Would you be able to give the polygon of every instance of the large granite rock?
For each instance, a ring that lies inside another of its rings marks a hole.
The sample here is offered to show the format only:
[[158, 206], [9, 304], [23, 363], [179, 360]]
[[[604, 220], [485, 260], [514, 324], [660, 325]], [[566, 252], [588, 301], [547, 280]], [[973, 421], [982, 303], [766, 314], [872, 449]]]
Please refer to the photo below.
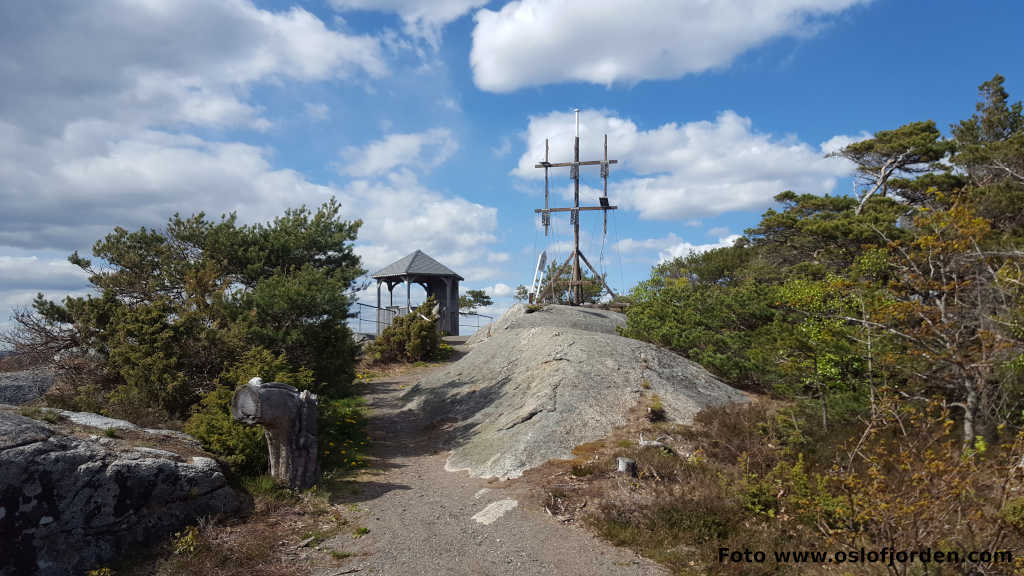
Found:
[[0, 575], [53, 575], [78, 574], [109, 562], [125, 551], [161, 539], [204, 516], [230, 515], [242, 511], [245, 501], [228, 484], [216, 460], [202, 456], [185, 457], [165, 449], [125, 445], [108, 437], [93, 436], [29, 418], [0, 406]]
[[0, 403], [19, 405], [26, 404], [40, 398], [50, 390], [54, 382], [54, 371], [44, 367], [8, 372], [0, 372]]
[[609, 310], [558, 305], [545, 305], [532, 312], [527, 305], [520, 303], [515, 305], [495, 321], [482, 327], [468, 339], [467, 344], [476, 345], [494, 336], [503, 334], [510, 330], [520, 330], [543, 326], [551, 326], [607, 334], [618, 334], [617, 328], [626, 326], [626, 316], [621, 313]]
[[452, 447], [446, 466], [449, 471], [466, 470], [473, 476], [512, 478], [551, 459], [571, 458], [573, 447], [605, 437], [614, 428], [625, 424], [628, 410], [657, 393], [670, 419], [687, 424], [704, 407], [747, 400], [746, 395], [719, 381], [699, 365], [655, 345], [619, 336], [614, 328], [623, 320], [618, 313], [553, 305], [529, 314], [517, 305], [486, 334], [479, 337], [465, 358], [424, 378], [404, 394], [405, 409], [422, 414], [427, 422], [447, 421]]

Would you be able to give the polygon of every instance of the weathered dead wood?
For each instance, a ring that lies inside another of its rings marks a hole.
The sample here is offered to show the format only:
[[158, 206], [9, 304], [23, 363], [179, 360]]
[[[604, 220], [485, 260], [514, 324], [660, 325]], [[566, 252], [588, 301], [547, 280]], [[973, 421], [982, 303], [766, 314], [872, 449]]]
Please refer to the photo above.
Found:
[[232, 418], [248, 424], [258, 424], [263, 427], [268, 446], [271, 476], [280, 483], [296, 490], [302, 490], [312, 487], [316, 482], [319, 470], [317, 459], [317, 396], [307, 391], [300, 391], [286, 384], [273, 382], [264, 383], [257, 377], [235, 392], [231, 405]]
[[645, 440], [642, 434], [640, 434], [638, 445], [641, 447], [653, 447], [664, 448], [670, 450], [672, 449], [665, 444], [660, 441], [660, 438], [656, 440]]

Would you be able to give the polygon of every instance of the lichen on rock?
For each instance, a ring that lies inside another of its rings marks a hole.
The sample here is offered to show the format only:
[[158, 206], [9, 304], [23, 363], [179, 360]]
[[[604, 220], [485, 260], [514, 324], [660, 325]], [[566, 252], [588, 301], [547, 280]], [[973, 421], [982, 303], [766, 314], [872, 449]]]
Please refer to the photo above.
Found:
[[47, 424], [22, 415], [9, 407], [0, 406], [0, 574], [38, 574], [43, 576], [81, 573], [105, 563], [136, 546], [153, 543], [202, 517], [236, 514], [246, 506], [243, 497], [230, 487], [218, 463], [211, 458], [195, 455], [188, 457], [160, 448], [120, 445], [109, 438], [95, 436], [79, 437], [57, 425]]

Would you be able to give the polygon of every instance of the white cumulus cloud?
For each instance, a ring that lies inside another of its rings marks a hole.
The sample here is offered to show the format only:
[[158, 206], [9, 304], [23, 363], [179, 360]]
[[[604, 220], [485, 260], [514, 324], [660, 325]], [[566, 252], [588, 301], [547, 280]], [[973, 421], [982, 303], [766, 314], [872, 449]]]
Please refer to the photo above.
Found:
[[348, 34], [330, 28], [313, 14], [298, 7], [276, 12], [258, 8], [249, 0], [186, 0], [138, 2], [127, 0], [61, 3], [45, 1], [0, 4], [0, 114], [51, 135], [60, 131], [68, 120], [98, 118], [139, 126], [166, 125], [241, 126], [265, 130], [270, 124], [260, 107], [250, 102], [250, 89], [255, 83], [289, 81], [307, 82], [357, 76], [380, 77], [390, 72], [377, 37]]
[[330, 5], [338, 11], [362, 10], [395, 13], [402, 19], [405, 31], [409, 35], [422, 38], [436, 48], [440, 42], [442, 27], [470, 11], [486, 4], [487, 0], [329, 0]]
[[359, 177], [366, 177], [383, 174], [401, 166], [413, 167], [423, 170], [429, 170], [443, 163], [458, 150], [458, 142], [447, 128], [436, 128], [424, 132], [389, 135], [382, 139], [371, 142], [363, 147], [348, 147], [341, 151], [342, 162], [338, 169], [344, 174]]
[[[835, 137], [820, 146], [812, 146], [790, 136], [780, 138], [754, 130], [752, 119], [725, 110], [712, 121], [665, 124], [650, 130], [640, 130], [634, 122], [607, 111], [584, 111], [581, 115], [581, 160], [601, 159], [603, 152], [603, 134], [609, 134], [609, 158], [620, 161], [613, 168], [609, 189], [610, 202], [639, 212], [643, 219], [691, 219], [731, 211], [763, 208], [771, 203], [773, 196], [787, 189], [805, 193], [822, 194], [832, 192], [838, 179], [852, 173], [852, 165], [845, 160], [825, 157], [828, 148], [849, 137]], [[512, 174], [525, 179], [541, 179], [544, 173], [533, 165], [544, 157], [544, 139], [550, 140], [552, 162], [569, 161], [575, 127], [573, 113], [553, 112], [546, 115], [531, 117], [525, 135], [527, 146]], [[583, 184], [580, 196], [592, 200], [600, 191]], [[582, 176], [598, 183], [597, 169], [583, 167]], [[565, 196], [567, 188], [556, 184], [558, 194]], [[564, 175], [564, 171], [551, 174], [556, 180]]]
[[470, 58], [476, 85], [483, 90], [506, 93], [523, 87], [565, 82], [584, 82], [604, 85], [673, 78], [726, 66], [739, 55], [777, 37], [813, 35], [829, 17], [869, 0], [643, 0], [626, 4], [612, 0], [516, 0], [497, 10], [483, 9], [477, 12]]
[[494, 285], [485, 287], [484, 290], [489, 296], [500, 298], [509, 296], [513, 294], [514, 290], [512, 287], [503, 283], [497, 283]]
[[305, 110], [307, 115], [310, 119], [319, 121], [328, 119], [330, 115], [330, 109], [328, 105], [321, 103], [305, 103]]
[[4, 278], [3, 289], [7, 291], [16, 291], [30, 289], [44, 290], [55, 289], [82, 289], [88, 285], [88, 274], [64, 259], [44, 259], [37, 256], [0, 256], [0, 278]]
[[401, 170], [377, 180], [358, 180], [337, 191], [339, 198], [351, 213], [364, 221], [357, 250], [364, 260], [364, 265], [371, 273], [417, 249], [422, 250], [470, 281], [486, 279], [495, 272], [487, 266], [490, 246], [497, 241], [497, 209], [472, 202], [460, 197], [443, 195], [420, 184], [412, 172]]
[[694, 244], [684, 241], [673, 244], [660, 251], [658, 261], [662, 262], [676, 258], [701, 253], [718, 248], [732, 246], [736, 240], [740, 238], [740, 235], [731, 235], [726, 237], [720, 238], [717, 242], [704, 244]]
[[[480, 272], [479, 280], [496, 272], [489, 257], [497, 229], [497, 209], [424, 187], [410, 168], [429, 169], [449, 157], [458, 145], [446, 129], [380, 141], [357, 151], [371, 161], [353, 173], [356, 181], [329, 185], [314, 183], [301, 173], [274, 165], [273, 148], [208, 135], [211, 129], [270, 129], [273, 119], [250, 93], [258, 83], [360, 81], [389, 74], [378, 38], [338, 31], [300, 7], [276, 12], [256, 7], [250, 0], [99, 0], [95, 2], [0, 3], [0, 197], [0, 323], [11, 306], [26, 305], [40, 289], [53, 299], [86, 289], [85, 275], [60, 258], [76, 249], [87, 255], [91, 244], [117, 227], [161, 227], [172, 214], [205, 211], [210, 219], [235, 210], [242, 224], [270, 220], [290, 207], [317, 207], [333, 195], [341, 201], [343, 219], [363, 219], [356, 248], [368, 270], [384, 265], [419, 247], [473, 280], [467, 271]], [[311, 119], [327, 119], [328, 106], [310, 101], [305, 111]], [[397, 143], [407, 162], [388, 165], [385, 152]]]
[[699, 253], [718, 248], [730, 246], [741, 236], [733, 235], [721, 237], [715, 243], [695, 244], [684, 240], [675, 234], [671, 233], [665, 237], [637, 240], [630, 238], [623, 239], [616, 243], [614, 247], [618, 252], [628, 253], [658, 252], [658, 261], [661, 262], [692, 253]]

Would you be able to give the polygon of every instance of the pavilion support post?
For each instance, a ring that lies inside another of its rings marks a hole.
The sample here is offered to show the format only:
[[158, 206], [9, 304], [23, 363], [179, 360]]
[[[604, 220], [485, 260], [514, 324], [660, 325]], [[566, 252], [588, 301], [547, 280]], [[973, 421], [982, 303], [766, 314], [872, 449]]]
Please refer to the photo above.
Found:
[[406, 294], [407, 314], [411, 312], [411, 284], [409, 279], [407, 278], [405, 282], [406, 288]]
[[450, 278], [451, 288], [451, 293], [449, 301], [453, 317], [452, 323], [453, 335], [459, 335], [460, 329], [459, 323], [460, 319], [459, 302], [459, 282], [458, 278]]
[[384, 318], [384, 315], [382, 315], [381, 306], [381, 288], [382, 282], [378, 280], [377, 287], [377, 306], [375, 311], [376, 319], [375, 325], [376, 327], [376, 333], [379, 337], [382, 331], [381, 323]]
[[448, 334], [453, 334], [452, 328], [450, 300], [451, 286], [450, 278], [443, 278], [444, 285], [443, 306], [443, 319], [444, 331]]

